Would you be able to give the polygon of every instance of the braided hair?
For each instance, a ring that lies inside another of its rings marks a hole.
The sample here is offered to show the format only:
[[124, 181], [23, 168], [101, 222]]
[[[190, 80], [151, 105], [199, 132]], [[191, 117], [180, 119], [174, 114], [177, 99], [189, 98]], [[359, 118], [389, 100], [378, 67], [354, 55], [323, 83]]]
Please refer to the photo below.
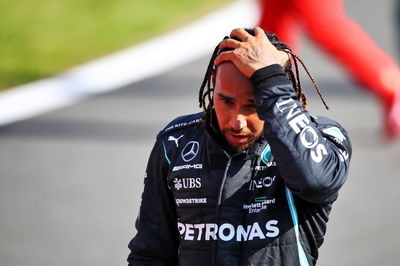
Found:
[[[297, 99], [301, 102], [303, 108], [307, 108], [307, 100], [300, 83], [299, 66], [298, 61], [301, 64], [309, 77], [321, 99], [326, 108], [329, 109], [314, 79], [307, 68], [302, 60], [284, 43], [278, 39], [276, 35], [266, 32], [265, 33], [271, 43], [280, 51], [284, 51], [290, 56], [292, 60], [289, 60], [284, 70], [288, 78], [291, 82], [294, 88], [297, 95]], [[214, 61], [219, 54], [226, 50], [219, 50], [219, 43], [215, 48], [212, 55], [210, 60], [203, 80], [199, 92], [199, 107], [202, 108], [205, 114], [203, 118], [204, 122], [206, 120], [211, 121], [212, 117], [213, 103], [213, 94], [214, 88], [212, 88], [212, 74], [216, 73], [217, 67], [214, 63]], [[251, 29], [245, 29], [248, 33], [254, 36], [254, 31]], [[295, 72], [293, 72], [293, 67], [291, 61], [293, 62]], [[224, 39], [230, 38], [227, 35]]]

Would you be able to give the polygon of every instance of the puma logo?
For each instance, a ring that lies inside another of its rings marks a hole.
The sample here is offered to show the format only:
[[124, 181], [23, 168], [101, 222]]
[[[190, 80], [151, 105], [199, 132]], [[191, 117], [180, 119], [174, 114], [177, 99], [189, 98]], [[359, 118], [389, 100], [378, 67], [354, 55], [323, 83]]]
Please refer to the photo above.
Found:
[[173, 136], [169, 136], [168, 141], [174, 141], [176, 145], [177, 148], [179, 146], [178, 142], [181, 137], [183, 137], [183, 135], [179, 136], [178, 138], [176, 138]]

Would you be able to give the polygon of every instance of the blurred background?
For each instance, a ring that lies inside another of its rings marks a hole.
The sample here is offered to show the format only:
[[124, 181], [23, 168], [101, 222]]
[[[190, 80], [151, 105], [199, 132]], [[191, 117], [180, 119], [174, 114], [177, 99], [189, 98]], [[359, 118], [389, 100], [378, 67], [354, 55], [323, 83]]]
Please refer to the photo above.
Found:
[[172, 0], [168, 1], [156, 0], [147, 1], [139, 0], [67, 0], [63, 1], [47, 0], [23, 0], [17, 4], [10, 0], [0, 0], [0, 8], [1, 12], [0, 21], [0, 90], [41, 78], [52, 76], [74, 66], [133, 45], [191, 22], [216, 8], [223, 6], [233, 0], [221, 0], [217, 1], [205, 0]]
[[[134, 224], [139, 207], [145, 166], [156, 135], [170, 120], [179, 115], [198, 112], [197, 95], [211, 52], [206, 56], [200, 54], [189, 62], [152, 77], [119, 87], [115, 90], [90, 97], [73, 105], [57, 109], [35, 117], [0, 126], [0, 265], [10, 266], [23, 265], [124, 265], [129, 251], [126, 246], [135, 233]], [[9, 0], [0, 0], [0, 89], [5, 93], [12, 91], [14, 86], [63, 73], [70, 68], [111, 53], [127, 48], [188, 25], [216, 11], [223, 10], [236, 2], [232, 0], [177, 0], [163, 1], [91, 0], [39, 1], [24, 0], [17, 3]], [[300, 54], [319, 85], [331, 109], [326, 111], [305, 75], [303, 77], [311, 113], [328, 116], [342, 123], [348, 130], [352, 139], [354, 151], [350, 176], [333, 208], [325, 242], [321, 249], [319, 265], [400, 265], [399, 223], [400, 215], [398, 205], [400, 141], [388, 143], [381, 140], [382, 115], [380, 106], [361, 86], [354, 83], [343, 70], [303, 36]], [[346, 0], [345, 4], [346, 12], [390, 55], [398, 61], [397, 30], [395, 22], [396, 0]], [[175, 47], [171, 53], [179, 54], [183, 46], [189, 46], [192, 40]], [[196, 36], [200, 39], [207, 38], [208, 32], [199, 32]], [[237, 24], [233, 23], [231, 28], [245, 26]]]

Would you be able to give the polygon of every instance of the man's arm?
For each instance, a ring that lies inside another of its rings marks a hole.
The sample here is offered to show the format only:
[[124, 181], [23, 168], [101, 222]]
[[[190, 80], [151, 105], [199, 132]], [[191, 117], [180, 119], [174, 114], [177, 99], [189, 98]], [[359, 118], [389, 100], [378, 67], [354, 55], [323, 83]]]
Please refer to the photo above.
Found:
[[131, 252], [128, 258], [129, 265], [178, 265], [178, 260], [177, 255], [179, 243], [175, 208], [172, 195], [167, 185], [167, 173], [168, 165], [164, 156], [163, 143], [159, 138], [153, 148], [148, 162], [144, 184], [144, 190], [141, 203], [140, 212], [136, 222], [137, 235], [132, 239], [129, 245]]
[[255, 87], [255, 97], [259, 118], [265, 121], [264, 130], [264, 135], [271, 146], [271, 150], [286, 184], [291, 189], [293, 193], [307, 201], [315, 203], [333, 202], [337, 196], [337, 192], [347, 178], [351, 153], [351, 145], [346, 132], [339, 124], [331, 120], [322, 118], [318, 119], [311, 117], [298, 100], [291, 83], [287, 78], [280, 65], [276, 64], [258, 70], [252, 75], [251, 79]]
[[271, 44], [261, 28], [257, 27], [254, 30], [255, 36], [251, 35], [243, 29], [234, 29], [230, 36], [239, 39], [224, 39], [219, 46], [220, 50], [225, 50], [215, 60], [215, 64], [218, 65], [226, 61], [232, 62], [243, 74], [251, 79], [254, 85], [257, 112], [260, 118], [265, 121], [264, 134], [271, 146], [271, 150], [287, 186], [297, 195], [303, 199], [315, 203], [331, 202], [335, 200], [337, 192], [347, 177], [351, 147], [348, 137], [340, 125], [332, 121], [319, 123], [311, 118], [307, 111], [303, 109], [291, 84], [282, 69], [288, 60], [288, 56], [285, 52], [279, 51]]

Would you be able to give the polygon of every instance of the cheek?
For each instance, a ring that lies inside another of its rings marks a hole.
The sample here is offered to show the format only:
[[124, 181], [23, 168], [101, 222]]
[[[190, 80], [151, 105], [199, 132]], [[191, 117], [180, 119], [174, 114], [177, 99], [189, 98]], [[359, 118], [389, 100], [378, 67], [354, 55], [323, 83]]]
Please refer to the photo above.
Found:
[[257, 135], [263, 131], [264, 123], [264, 121], [259, 119], [258, 115], [256, 114], [252, 114], [254, 115], [249, 116], [247, 121], [247, 125], [250, 130], [255, 134]]
[[229, 115], [228, 116], [226, 108], [222, 108], [222, 104], [216, 101], [214, 103], [214, 107], [215, 111], [218, 121], [219, 127], [222, 129], [226, 127], [223, 125], [226, 125]]

